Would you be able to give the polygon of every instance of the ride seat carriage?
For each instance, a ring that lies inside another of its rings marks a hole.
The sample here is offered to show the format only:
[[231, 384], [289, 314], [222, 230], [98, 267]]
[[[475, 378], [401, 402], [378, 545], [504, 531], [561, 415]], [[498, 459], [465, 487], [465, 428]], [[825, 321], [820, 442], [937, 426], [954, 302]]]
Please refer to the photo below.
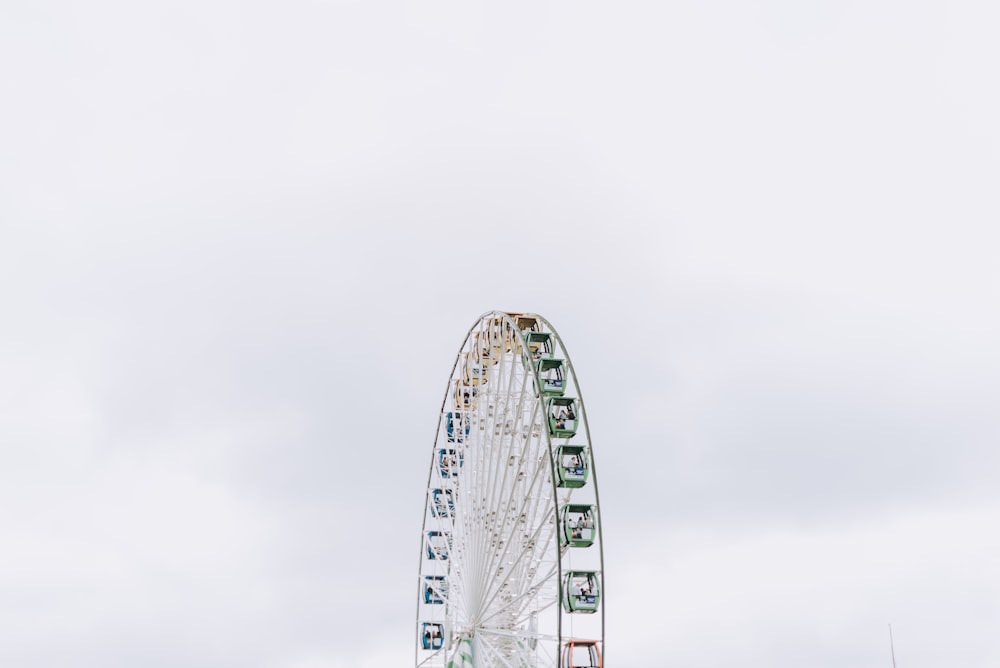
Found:
[[539, 374], [540, 390], [543, 395], [550, 396], [562, 396], [565, 390], [565, 383], [564, 360], [549, 357], [536, 360], [535, 365]]
[[464, 383], [456, 379], [454, 396], [455, 400], [455, 406], [458, 411], [475, 409], [477, 405], [478, 395], [478, 388], [477, 386]]
[[424, 589], [424, 602], [428, 604], [443, 604], [447, 594], [447, 581], [445, 576], [425, 576]]
[[495, 365], [499, 362], [504, 351], [502, 337], [499, 333], [499, 326], [494, 326], [488, 331], [475, 332], [473, 347], [475, 358], [480, 361]]
[[477, 385], [489, 381], [489, 368], [487, 364], [478, 359], [478, 354], [473, 353], [466, 355], [462, 368], [462, 379], [463, 383], [471, 385]]
[[[536, 361], [543, 358], [552, 358], [552, 336], [551, 332], [532, 331], [524, 331], [523, 336], [527, 346], [527, 351], [532, 360]], [[517, 351], [518, 355], [524, 355], [524, 349], [518, 344]]]
[[471, 428], [470, 422], [468, 416], [461, 412], [447, 412], [445, 418], [447, 438], [448, 442], [463, 443], [465, 437], [469, 435]]
[[532, 315], [512, 314], [516, 325], [522, 332], [535, 331], [539, 331], [539, 321], [537, 317]]
[[437, 488], [432, 490], [432, 497], [431, 512], [433, 517], [440, 517], [453, 518], [455, 513], [455, 503], [453, 491], [450, 489], [441, 489]]
[[603, 668], [602, 658], [597, 641], [591, 640], [569, 640], [564, 645], [561, 659], [560, 668]]
[[439, 472], [442, 478], [453, 478], [458, 477], [464, 461], [464, 456], [461, 452], [457, 452], [453, 449], [442, 449], [438, 451], [438, 464]]
[[568, 571], [563, 582], [563, 607], [566, 612], [573, 613], [593, 613], [597, 611], [600, 603], [600, 587], [599, 576], [596, 571]]
[[423, 649], [428, 650], [437, 650], [442, 649], [444, 643], [443, 632], [443, 624], [439, 623], [423, 622], [421, 630], [421, 641]]
[[587, 482], [589, 474], [588, 454], [584, 445], [564, 445], [556, 448], [556, 464], [559, 487], [570, 488], [576, 488], [583, 487]]
[[451, 542], [451, 532], [430, 531], [427, 533], [426, 548], [427, 558], [431, 560], [448, 560]]
[[548, 421], [550, 434], [554, 437], [561, 438], [571, 438], [576, 434], [579, 422], [577, 414], [576, 399], [558, 396], [548, 399], [547, 404]]
[[498, 361], [500, 355], [513, 350], [512, 338], [513, 334], [510, 325], [502, 318], [495, 318], [490, 321], [488, 327], [488, 338], [491, 349], [497, 356]]
[[562, 546], [581, 547], [588, 547], [593, 544], [596, 534], [596, 516], [595, 507], [591, 505], [575, 504], [567, 504], [560, 509], [560, 542]]

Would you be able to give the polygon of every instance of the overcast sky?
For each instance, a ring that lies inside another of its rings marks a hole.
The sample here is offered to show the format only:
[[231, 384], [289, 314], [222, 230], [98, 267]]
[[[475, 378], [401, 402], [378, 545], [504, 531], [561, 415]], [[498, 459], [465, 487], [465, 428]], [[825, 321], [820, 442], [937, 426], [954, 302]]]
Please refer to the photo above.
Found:
[[569, 348], [587, 401], [600, 484], [605, 537], [608, 667], [889, 668], [888, 623], [893, 624], [898, 668], [1000, 666], [1000, 310], [1000, 72], [1000, 13], [992, 2], [813, 1], [701, 2], [236, 2], [66, 2], [3, 0], [0, 14], [0, 665], [16, 668], [381, 668], [411, 663], [420, 525], [437, 412], [463, 334], [482, 312], [494, 309], [536, 311], [553, 321]]

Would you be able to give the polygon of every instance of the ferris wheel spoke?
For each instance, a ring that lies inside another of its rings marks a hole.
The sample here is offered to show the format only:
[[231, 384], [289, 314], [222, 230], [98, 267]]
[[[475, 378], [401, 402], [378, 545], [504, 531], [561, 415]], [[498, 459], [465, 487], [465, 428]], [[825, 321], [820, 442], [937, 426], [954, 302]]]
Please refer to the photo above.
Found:
[[[550, 660], [556, 657], [549, 649], [549, 645], [558, 645], [559, 639], [557, 635], [530, 633], [521, 633], [486, 627], [476, 628], [476, 636], [482, 641], [493, 643], [485, 637], [491, 636], [497, 639], [497, 643], [504, 643], [510, 645], [512, 640], [514, 641], [514, 650], [518, 656], [516, 665], [523, 667], [541, 665], [551, 665], [546, 663], [539, 664], [532, 655], [539, 650]], [[512, 665], [509, 661], [505, 665]], [[552, 665], [557, 665], [553, 660]]]
[[[539, 517], [539, 509], [548, 506], [544, 492], [540, 489], [545, 478], [542, 474], [545, 470], [542, 465], [548, 461], [536, 462], [534, 473], [527, 489], [519, 494], [526, 500], [517, 519], [511, 520], [515, 526], [515, 531], [520, 531], [520, 525], [529, 526], [529, 518], [531, 521], [530, 526], [536, 527], [533, 534], [522, 533], [521, 553], [516, 556], [515, 566], [531, 553], [540, 554], [544, 552], [536, 552], [537, 543], [544, 532], [554, 531], [555, 509], [551, 507]], [[516, 540], [509, 540], [503, 552], [497, 555], [495, 561], [505, 559], [515, 544]], [[515, 495], [512, 491], [507, 500], [508, 504], [513, 503]], [[544, 460], [543, 456], [537, 459]]]
[[[537, 590], [537, 588], [545, 586], [549, 580], [557, 575], [559, 565], [557, 559], [536, 559], [530, 567], [535, 571], [532, 573], [524, 573], [527, 577], [516, 581], [521, 584], [517, 591], [511, 594], [515, 596], [530, 590]], [[498, 584], [493, 590], [490, 598], [485, 606], [488, 610], [504, 589], [503, 585]]]
[[495, 410], [496, 390], [503, 372], [503, 365], [498, 365], [493, 383], [488, 383], [481, 397], [478, 407], [475, 434], [478, 439], [482, 433], [480, 446], [477, 450], [477, 476], [482, 479], [474, 481], [476, 484], [467, 491], [467, 498], [473, 506], [473, 514], [464, 514], [462, 519], [466, 531], [467, 547], [475, 556], [469, 576], [471, 586], [468, 613], [473, 615], [478, 606], [486, 581], [483, 575], [487, 557], [485, 544], [488, 537], [480, 519], [489, 506], [480, 491], [489, 479], [490, 473], [495, 465], [495, 458], [491, 454], [491, 439], [486, 438], [486, 430], [489, 426], [489, 413]]
[[510, 638], [514, 638], [520, 640], [527, 640], [558, 641], [558, 635], [534, 633], [522, 631], [512, 631], [499, 629], [488, 627], [477, 627], [474, 632], [478, 635], [482, 634]]
[[[522, 668], [521, 666], [516, 667], [507, 660], [503, 653], [499, 651], [492, 641], [488, 639], [485, 635], [478, 636], [480, 650], [481, 649], [486, 649], [493, 659], [508, 668]], [[486, 665], [490, 665], [488, 662]]]
[[[568, 503], [591, 503], [598, 513], [596, 479], [585, 410], [574, 371], [562, 341], [545, 319], [535, 315], [492, 312], [482, 316], [470, 330], [456, 357], [442, 407], [429, 476], [422, 533], [417, 612], [419, 629], [415, 665], [425, 668], [446, 668], [470, 663], [461, 652], [463, 647], [479, 668], [558, 668], [565, 638], [573, 637], [573, 628], [603, 648], [603, 605], [599, 615], [575, 618], [560, 605], [563, 576], [574, 568], [603, 570], [600, 523], [592, 547], [561, 545], [561, 508]], [[591, 474], [585, 489], [561, 487], [557, 476], [557, 439], [549, 432], [549, 400], [554, 388], [542, 384], [542, 367], [553, 369], [563, 383], [557, 395], [576, 399], [578, 435], [558, 442], [585, 445]], [[557, 359], [556, 364], [540, 365], [538, 359]], [[446, 541], [447, 554], [437, 548]]]
[[[535, 567], [536, 573], [528, 576], [529, 584], [537, 579], [534, 575], [537, 575], [537, 567], [543, 562], [539, 555], [545, 554], [545, 550], [548, 540], [543, 544], [538, 544], [542, 531], [547, 529], [547, 522], [542, 522], [535, 530], [528, 540], [528, 545], [535, 545], [531, 549], [523, 548], [515, 561], [511, 563], [503, 578], [497, 582], [493, 588], [493, 594], [486, 604], [487, 608], [497, 596], [516, 574], [521, 575], [523, 571]], [[523, 564], [526, 557], [531, 561], [527, 564]]]
[[[483, 511], [475, 511], [482, 504], [477, 490], [481, 488], [484, 471], [489, 469], [493, 464], [488, 450], [484, 445], [484, 439], [480, 437], [487, 425], [490, 406], [495, 402], [496, 388], [503, 372], [501, 364], [492, 373], [494, 379], [482, 378], [479, 384], [479, 395], [476, 407], [476, 416], [472, 426], [471, 441], [477, 443], [480, 447], [474, 448], [474, 465], [470, 473], [470, 484], [462, 493], [466, 509], [460, 518], [462, 525], [462, 534], [469, 570], [465, 575], [468, 587], [466, 593], [466, 614], [473, 614], [483, 585], [481, 578], [482, 566], [485, 556], [482, 549], [483, 536], [481, 528], [473, 517]], [[485, 332], [485, 324], [481, 324], [480, 333]]]
[[[484, 605], [484, 615], [479, 620], [492, 619], [506, 612], [522, 601], [525, 597], [530, 596], [537, 599], [540, 593], [546, 586], [551, 584], [556, 589], [554, 580], [552, 583], [547, 582], [547, 575], [520, 588], [520, 591], [506, 591], [504, 586], [497, 587]], [[557, 568], [557, 564], [551, 564], [554, 572]]]
[[[512, 433], [508, 440], [508, 445], [505, 456], [504, 478], [499, 488], [493, 489], [502, 496], [491, 495], [491, 501], [494, 506], [500, 508], [505, 518], [510, 512], [510, 503], [517, 488], [517, 483], [526, 475], [525, 463], [530, 461], [532, 452], [541, 449], [541, 441], [530, 432], [525, 436], [519, 450], [515, 451], [515, 443], [520, 440], [517, 436], [518, 429], [526, 412], [523, 406], [524, 396], [528, 378], [524, 377], [522, 384], [521, 393], [512, 427]], [[533, 425], [538, 422], [539, 406], [535, 402], [531, 407], [528, 423]], [[513, 479], [506, 484], [511, 473], [510, 469], [513, 463], [517, 463], [517, 467], [513, 474]], [[501, 495], [506, 488], [506, 497]]]
[[[489, 551], [490, 558], [483, 575], [488, 578], [503, 578], [494, 584], [490, 598], [482, 607], [485, 611], [515, 575], [522, 575], [518, 568], [531, 549], [532, 541], [537, 541], [539, 532], [546, 528], [544, 523], [539, 526], [536, 535], [521, 544], [515, 560], [504, 567], [500, 566], [519, 542], [520, 520], [513, 517], [526, 519], [542, 495], [541, 490], [536, 489], [544, 478], [539, 475], [547, 461], [541, 454], [540, 432], [536, 438], [534, 426], [539, 423], [540, 402], [532, 401], [529, 423], [533, 427], [525, 436], [520, 452], [513, 451], [519, 424], [514, 425], [505, 456], [516, 462], [516, 468], [511, 472], [509, 464], [496, 490], [506, 490], [506, 494], [496, 499], [491, 506], [498, 508], [495, 526], [490, 528], [508, 538]], [[524, 405], [526, 398], [533, 398], [535, 386], [529, 383], [532, 377], [524, 373], [515, 417], [518, 423], [525, 412]], [[524, 357], [512, 360], [512, 366], [524, 370]], [[508, 410], [512, 394], [508, 394]]]
[[[511, 522], [511, 509], [513, 502], [516, 482], [523, 472], [524, 462], [532, 446], [530, 439], [526, 439], [524, 444], [519, 452], [514, 453], [514, 445], [517, 440], [515, 424], [514, 434], [508, 438], [508, 447], [504, 450], [502, 459], [507, 462], [500, 481], [494, 486], [494, 492], [491, 496], [491, 507], [497, 508], [488, 516], [491, 526], [487, 527], [487, 532], [495, 536], [498, 531], [509, 538], [504, 545], [494, 545], [491, 537], [489, 555], [482, 576], [487, 579], [492, 577], [501, 551], [505, 552], [510, 548], [512, 532], [503, 531]], [[510, 463], [512, 459], [517, 461], [517, 467], [512, 475]], [[524, 382], [522, 382], [522, 393], [524, 390]], [[506, 494], [501, 492], [506, 489]]]
[[[546, 645], [552, 640], [546, 639], [540, 641], [533, 636], [510, 633], [496, 632], [492, 629], [479, 629], [476, 634], [482, 648], [484, 643], [488, 645], [492, 656], [501, 651], [505, 654], [500, 656], [500, 660], [504, 666], [517, 666], [517, 668], [531, 668], [538, 665], [551, 665], [546, 663], [539, 664], [534, 657], [539, 647], [547, 658], [553, 655], [547, 650]], [[488, 663], [485, 665], [497, 665]]]
[[417, 668], [421, 668], [425, 666], [431, 666], [438, 659], [444, 656], [444, 649], [440, 649], [435, 651], [429, 656], [422, 661], [416, 664]]
[[[520, 605], [530, 600], [530, 597], [537, 597], [544, 587], [551, 584], [556, 591], [551, 592], [547, 600], [543, 599], [537, 607], [532, 610], [533, 613], [538, 613], [554, 605], [558, 602], [558, 588], [555, 582], [543, 581], [527, 590], [520, 595], [504, 603], [490, 614], [482, 618], [479, 622], [484, 623], [493, 619], [517, 605]], [[524, 618], [520, 615], [515, 615], [514, 620], [518, 621]], [[557, 567], [553, 567], [553, 575], [557, 574]], [[517, 609], [523, 611], [523, 607]]]
[[492, 506], [491, 494], [497, 469], [499, 471], [501, 458], [495, 452], [495, 446], [492, 436], [491, 416], [496, 414], [498, 402], [498, 387], [507, 367], [506, 361], [497, 365], [497, 374], [496, 382], [488, 384], [485, 394], [478, 407], [477, 435], [482, 434], [481, 445], [478, 456], [481, 464], [481, 472], [482, 481], [478, 486], [475, 502], [482, 505], [483, 511]]
[[[513, 434], [504, 434], [502, 441], [506, 441], [506, 446], [492, 461], [494, 466], [488, 490], [489, 505], [495, 508], [499, 507], [497, 495], [501, 493], [509, 474], [510, 464], [510, 459], [513, 454], [514, 443], [516, 439]], [[502, 416], [505, 422], [510, 409], [510, 400], [513, 393], [513, 383], [517, 375], [514, 366], [513, 360], [511, 360], [510, 382], [502, 409], [499, 401], [495, 401], [494, 416], [495, 421]], [[498, 431], [503, 432], [506, 425], [502, 423], [498, 425], [494, 421], [487, 445], [488, 449], [492, 451], [499, 450], [495, 443], [495, 437]], [[528, 381], [528, 375], [522, 375], [518, 403], [520, 409]], [[520, 421], [522, 410], [518, 410], [514, 419]]]
[[[537, 539], [537, 535], [523, 542], [522, 517], [527, 524], [527, 508], [513, 508], [516, 502], [515, 493], [511, 492], [503, 501], [504, 509], [503, 514], [497, 522], [497, 528], [506, 536], [507, 540], [498, 543], [495, 549], [490, 553], [490, 560], [487, 567], [489, 572], [502, 568], [501, 564], [511, 556], [513, 550], [520, 550], [514, 561], [521, 562], [526, 553], [533, 551], [532, 541]], [[527, 497], [528, 505], [533, 499], [529, 495], [531, 490], [518, 493], [523, 497]], [[542, 530], [545, 528], [543, 524], [538, 530]], [[497, 570], [497, 578], [501, 572]], [[508, 575], [511, 569], [507, 567]], [[507, 565], [513, 567], [513, 563]], [[522, 511], [519, 515], [517, 511]]]

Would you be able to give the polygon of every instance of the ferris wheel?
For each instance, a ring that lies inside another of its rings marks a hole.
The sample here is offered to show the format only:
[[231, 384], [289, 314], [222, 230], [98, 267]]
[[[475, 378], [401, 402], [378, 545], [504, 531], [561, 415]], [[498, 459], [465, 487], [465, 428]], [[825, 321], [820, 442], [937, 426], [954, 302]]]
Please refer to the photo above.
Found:
[[563, 342], [547, 320], [536, 314], [492, 312], [483, 315], [470, 329], [455, 361], [442, 404], [430, 465], [422, 529], [418, 577], [415, 667], [427, 668], [603, 668], [604, 634], [604, 585], [603, 552], [597, 481], [585, 408], [573, 367]]

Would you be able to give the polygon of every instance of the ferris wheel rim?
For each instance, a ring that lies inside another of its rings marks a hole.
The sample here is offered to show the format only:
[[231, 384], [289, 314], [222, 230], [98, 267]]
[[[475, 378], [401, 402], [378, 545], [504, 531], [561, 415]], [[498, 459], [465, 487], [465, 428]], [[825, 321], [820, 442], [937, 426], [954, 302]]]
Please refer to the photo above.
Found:
[[[571, 356], [566, 346], [562, 344], [562, 351], [566, 359], [567, 368], [574, 378], [574, 383], [583, 418], [582, 422], [586, 433], [586, 442], [592, 446], [592, 440], [589, 425], [589, 420], [586, 409], [586, 403], [583, 396], [583, 391], [577, 379]], [[606, 603], [606, 570], [604, 566], [604, 550], [603, 529], [604, 521], [596, 522], [596, 529], [598, 537], [599, 562], [601, 566], [601, 580], [602, 600]], [[591, 452], [590, 463], [591, 475], [593, 482], [593, 492], [595, 499], [595, 504], [600, 510], [600, 488], [598, 480], [596, 459]], [[606, 605], [602, 604], [600, 608], [602, 635], [601, 640], [601, 653], [606, 659], [606, 653], [604, 640], [605, 616]], [[540, 319], [559, 341], [563, 342], [557, 330], [545, 317], [538, 314], [531, 314]], [[600, 518], [603, 520], [603, 513]]]
[[[463, 366], [463, 355], [467, 362], [477, 343], [476, 331], [489, 337], [492, 330], [486, 331], [483, 326], [492, 327], [495, 322], [500, 325], [502, 331], [514, 338], [513, 350], [501, 348], [497, 362], [506, 359], [505, 354], [510, 352], [511, 383], [516, 375], [515, 365], [520, 364], [526, 382], [530, 377], [532, 414], [530, 428], [535, 427], [535, 412], [539, 413], [543, 425], [538, 436], [538, 441], [548, 458], [545, 468], [550, 479], [550, 492], [545, 512], [541, 518], [552, 516], [555, 528], [550, 531], [549, 540], [554, 541], [550, 549], [554, 554], [554, 573], [544, 575], [538, 582], [537, 588], [554, 585], [556, 594], [549, 603], [535, 612], [544, 612], [551, 606], [556, 622], [556, 635], [538, 633], [532, 634], [474, 624], [470, 629], [474, 636], [507, 636], [522, 640], [541, 640], [554, 641], [554, 656], [550, 655], [555, 665], [562, 665], [560, 657], [567, 641], [572, 641], [576, 637], [564, 634], [563, 619], [564, 576], [573, 572], [566, 569], [563, 558], [566, 547], [557, 537], [562, 529], [559, 518], [560, 508], [559, 492], [561, 488], [557, 479], [556, 462], [556, 450], [553, 433], [545, 426], [548, 422], [546, 415], [546, 396], [542, 389], [539, 366], [530, 362], [529, 343], [515, 318], [534, 318], [554, 339], [553, 349], [557, 348], [565, 359], [566, 369], [566, 385], [572, 384], [576, 395], [570, 399], [577, 402], [579, 419], [583, 427], [583, 446], [588, 452], [588, 464], [592, 483], [593, 511], [596, 517], [600, 506], [595, 462], [592, 451], [592, 442], [587, 412], [581, 389], [568, 351], [557, 331], [547, 319], [536, 313], [513, 313], [493, 310], [483, 313], [469, 328], [455, 358], [442, 400], [437, 420], [431, 465], [429, 469], [424, 504], [424, 515], [421, 529], [418, 573], [423, 576], [425, 559], [424, 551], [430, 522], [429, 510], [433, 502], [434, 492], [441, 492], [435, 486], [436, 459], [438, 455], [444, 421], [451, 418], [448, 409], [453, 390], [456, 390], [456, 400], [460, 401], [457, 391], [460, 373], [467, 373]], [[442, 646], [420, 661], [420, 643], [415, 648], [415, 665], [431, 665], [434, 659], [444, 658], [447, 662], [448, 639], [442, 639]], [[603, 522], [596, 522], [597, 560], [600, 566], [598, 573], [604, 578]], [[600, 605], [600, 636], [593, 641], [604, 647], [604, 628], [605, 616], [604, 605]], [[419, 626], [421, 618], [421, 591], [424, 587], [423, 578], [418, 578], [417, 619]], [[468, 416], [461, 416], [459, 424], [459, 432], [464, 434], [461, 440], [468, 444], [469, 427], [464, 423]], [[448, 617], [446, 613], [441, 625], [445, 636], [456, 630], [446, 628]], [[499, 649], [493, 646], [492, 652], [501, 662], [507, 663]], [[458, 605], [449, 598], [446, 602], [447, 609]], [[449, 562], [447, 570], [450, 578], [455, 562]], [[496, 390], [486, 389], [485, 398], [489, 398], [491, 390], [497, 397]], [[464, 497], [457, 491], [454, 497], [459, 501]], [[454, 648], [461, 648], [461, 641], [454, 643]], [[454, 582], [449, 580], [448, 587], [454, 587]], [[522, 596], [532, 595], [530, 591], [525, 591]], [[488, 385], [488, 380], [481, 380], [482, 385]], [[494, 616], [505, 609], [501, 608], [492, 615]], [[535, 475], [540, 470], [536, 464]], [[499, 589], [493, 595], [493, 599], [499, 593]], [[488, 621], [489, 617], [476, 621]], [[481, 638], [491, 645], [492, 641]], [[523, 386], [520, 397], [524, 397]], [[450, 538], [455, 539], [453, 531]], [[529, 442], [532, 436], [526, 436]], [[570, 499], [570, 492], [565, 496]], [[457, 515], [457, 507], [453, 512]], [[483, 406], [489, 402], [483, 401]], [[470, 415], [474, 409], [469, 409]], [[542, 530], [541, 524], [537, 530]], [[455, 549], [450, 545], [449, 550]], [[440, 526], [439, 522], [433, 525]]]

